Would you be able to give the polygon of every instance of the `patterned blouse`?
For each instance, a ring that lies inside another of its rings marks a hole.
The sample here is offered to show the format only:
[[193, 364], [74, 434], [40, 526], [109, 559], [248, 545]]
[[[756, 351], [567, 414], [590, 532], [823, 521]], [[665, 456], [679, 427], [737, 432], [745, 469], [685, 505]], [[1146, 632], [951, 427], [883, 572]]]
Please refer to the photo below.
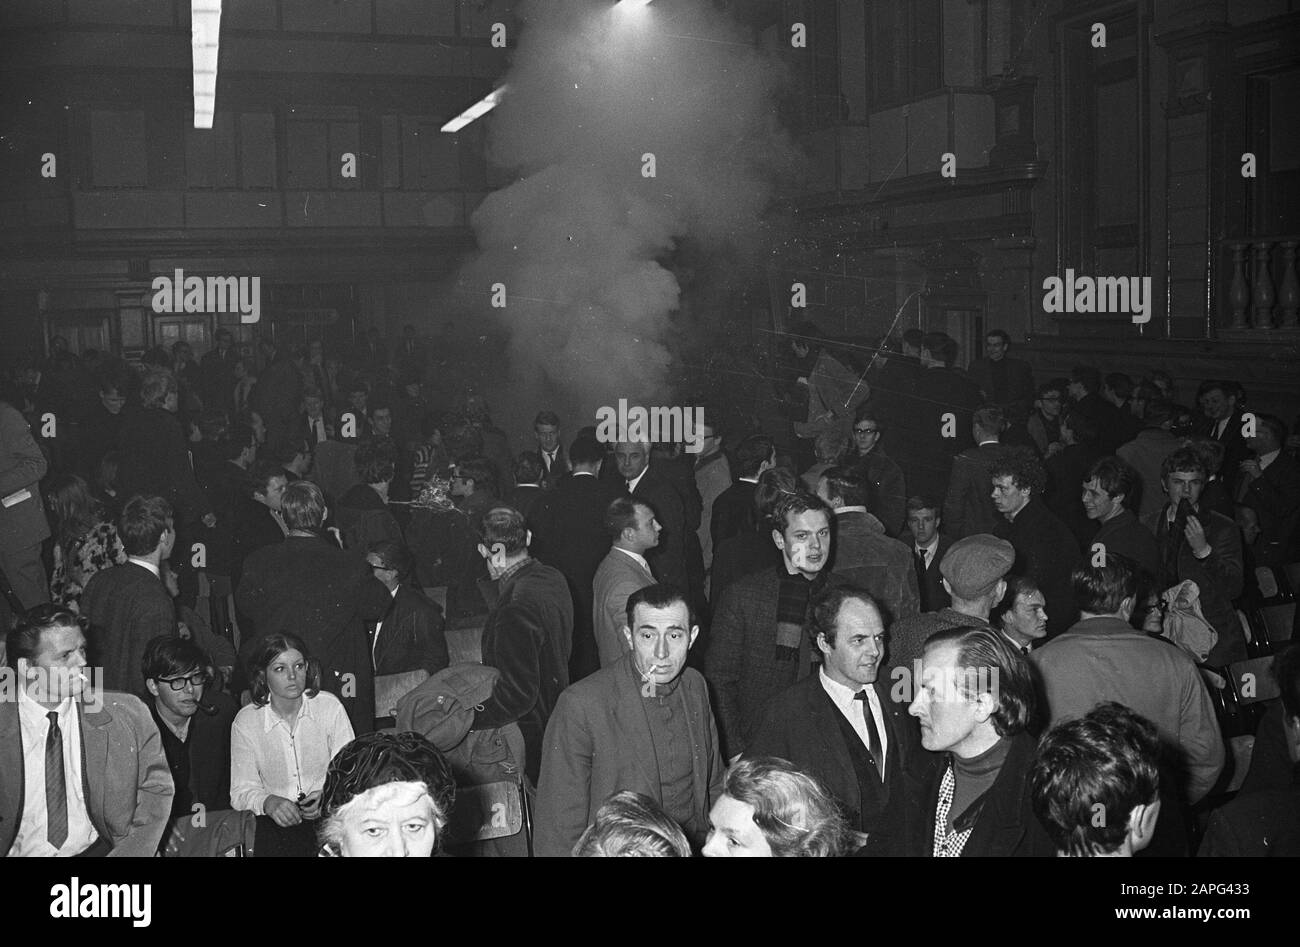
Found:
[[83, 537], [70, 545], [66, 558], [61, 544], [54, 544], [54, 567], [50, 587], [52, 602], [79, 613], [79, 599], [86, 585], [97, 572], [127, 562], [127, 555], [114, 526], [111, 522], [99, 521]]

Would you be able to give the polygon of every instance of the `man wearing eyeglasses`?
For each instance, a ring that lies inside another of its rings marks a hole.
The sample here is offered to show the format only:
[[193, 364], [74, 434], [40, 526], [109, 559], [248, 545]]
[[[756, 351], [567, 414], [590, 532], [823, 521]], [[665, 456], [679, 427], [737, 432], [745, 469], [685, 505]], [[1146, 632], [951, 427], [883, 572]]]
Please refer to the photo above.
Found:
[[213, 812], [231, 808], [229, 796], [231, 748], [230, 741], [231, 728], [237, 708], [230, 697], [211, 686], [211, 658], [191, 640], [162, 635], [148, 643], [142, 662], [147, 704], [162, 738], [163, 748], [175, 787], [171, 815], [172, 819], [194, 815], [196, 803]]
[[864, 405], [858, 409], [853, 429], [854, 451], [849, 462], [874, 488], [875, 506], [870, 511], [884, 526], [888, 536], [897, 538], [904, 527], [906, 498], [905, 479], [901, 468], [885, 452], [881, 445], [885, 427], [877, 413]]

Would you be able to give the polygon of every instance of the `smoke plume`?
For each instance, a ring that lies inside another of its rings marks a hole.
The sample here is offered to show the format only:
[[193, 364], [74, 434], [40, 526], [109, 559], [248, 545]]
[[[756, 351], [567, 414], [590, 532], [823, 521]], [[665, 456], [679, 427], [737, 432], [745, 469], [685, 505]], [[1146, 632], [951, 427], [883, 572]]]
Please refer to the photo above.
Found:
[[[473, 319], [500, 318], [509, 333], [508, 361], [497, 374], [502, 387], [490, 394], [501, 421], [517, 429], [530, 424], [532, 413], [544, 405], [562, 412], [568, 434], [592, 421], [596, 408], [626, 398], [637, 404], [667, 403], [673, 314], [679, 307], [679, 285], [670, 268], [673, 252], [685, 240], [703, 251], [731, 251], [752, 241], [771, 193], [773, 175], [789, 163], [790, 147], [775, 118], [774, 95], [783, 75], [781, 63], [752, 44], [748, 33], [701, 0], [664, 0], [633, 10], [590, 0], [536, 0], [522, 7], [523, 32], [506, 81], [511, 91], [490, 119], [489, 160], [518, 176], [516, 182], [488, 196], [472, 217], [480, 253], [460, 272], [459, 290], [476, 301]], [[490, 286], [506, 286], [506, 308], [489, 308]]]

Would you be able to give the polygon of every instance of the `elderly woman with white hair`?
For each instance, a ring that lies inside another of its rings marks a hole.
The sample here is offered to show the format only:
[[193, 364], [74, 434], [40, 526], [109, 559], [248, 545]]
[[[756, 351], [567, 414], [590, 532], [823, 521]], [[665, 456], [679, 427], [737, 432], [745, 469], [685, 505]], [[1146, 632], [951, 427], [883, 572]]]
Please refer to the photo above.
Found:
[[321, 855], [348, 857], [429, 857], [439, 848], [455, 797], [455, 783], [446, 760], [433, 744], [415, 732], [375, 732], [358, 737], [345, 746], [330, 762], [322, 797]]

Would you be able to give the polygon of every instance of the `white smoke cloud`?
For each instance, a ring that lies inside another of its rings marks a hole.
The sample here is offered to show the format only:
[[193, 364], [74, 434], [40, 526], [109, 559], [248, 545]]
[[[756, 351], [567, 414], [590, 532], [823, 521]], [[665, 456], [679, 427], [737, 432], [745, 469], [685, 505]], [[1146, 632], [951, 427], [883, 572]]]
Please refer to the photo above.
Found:
[[[523, 427], [542, 405], [562, 411], [569, 433], [592, 420], [596, 408], [625, 398], [651, 404], [668, 399], [669, 340], [680, 287], [662, 263], [683, 238], [706, 250], [740, 247], [754, 240], [775, 172], [788, 165], [792, 150], [776, 123], [773, 96], [784, 75], [779, 61], [755, 47], [746, 32], [701, 0], [663, 0], [633, 12], [590, 0], [534, 0], [520, 11], [526, 25], [507, 77], [510, 92], [490, 119], [490, 159], [520, 176], [515, 183], [488, 196], [472, 218], [480, 252], [460, 273], [460, 292], [480, 301], [472, 318], [500, 317], [509, 332], [508, 362], [500, 374], [509, 384], [489, 394], [502, 421]], [[488, 308], [489, 286], [505, 283], [508, 303], [504, 311]], [[645, 155], [653, 155], [655, 177], [642, 176]]]

